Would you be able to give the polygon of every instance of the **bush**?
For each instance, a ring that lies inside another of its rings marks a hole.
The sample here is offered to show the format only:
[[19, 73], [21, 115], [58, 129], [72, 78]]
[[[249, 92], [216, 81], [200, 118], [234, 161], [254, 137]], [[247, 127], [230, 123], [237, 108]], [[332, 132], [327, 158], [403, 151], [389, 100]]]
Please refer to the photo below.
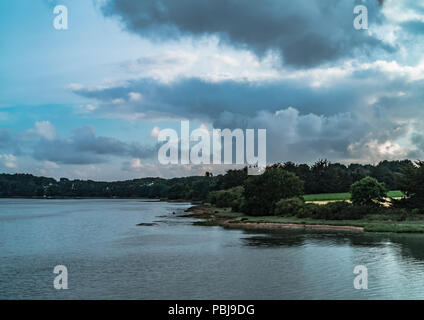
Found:
[[249, 215], [261, 216], [272, 215], [274, 212], [275, 204], [282, 199], [290, 198], [300, 196], [303, 194], [303, 181], [294, 174], [277, 167], [278, 168], [267, 168], [262, 175], [252, 176], [247, 179], [244, 184], [244, 191], [245, 205], [242, 211]]
[[384, 184], [380, 183], [374, 178], [370, 177], [366, 177], [355, 183], [351, 185], [351, 200], [354, 205], [363, 206], [372, 206], [379, 205], [380, 203], [385, 201], [387, 191]]
[[295, 198], [282, 199], [276, 203], [274, 211], [274, 214], [277, 215], [293, 216], [297, 215], [302, 211], [305, 204], [303, 199], [302, 199], [298, 197], [293, 197]]
[[239, 186], [240, 187], [237, 187], [226, 190], [213, 191], [209, 193], [208, 200], [211, 204], [217, 207], [223, 208], [224, 207], [232, 207], [235, 201], [239, 201], [242, 197], [243, 191], [243, 187]]
[[371, 213], [375, 212], [375, 206], [363, 206], [353, 205], [349, 204], [346, 208], [337, 214], [336, 212], [333, 219], [338, 220], [353, 220], [360, 219]]
[[301, 211], [297, 215], [297, 217], [302, 218], [308, 218], [328, 220], [354, 220], [362, 218], [371, 212], [372, 208], [365, 206], [356, 206], [346, 202], [331, 202], [327, 204], [323, 205], [313, 204], [305, 204]]
[[244, 197], [241, 196], [236, 199], [232, 201], [231, 206], [232, 211], [235, 212], [241, 212], [243, 209], [245, 205], [245, 201]]
[[299, 218], [316, 218], [320, 215], [319, 212], [322, 208], [323, 206], [311, 203], [305, 203], [301, 211], [300, 210], [296, 216]]
[[423, 212], [423, 210], [418, 208], [414, 208], [411, 212], [411, 214], [415, 215], [422, 214]]

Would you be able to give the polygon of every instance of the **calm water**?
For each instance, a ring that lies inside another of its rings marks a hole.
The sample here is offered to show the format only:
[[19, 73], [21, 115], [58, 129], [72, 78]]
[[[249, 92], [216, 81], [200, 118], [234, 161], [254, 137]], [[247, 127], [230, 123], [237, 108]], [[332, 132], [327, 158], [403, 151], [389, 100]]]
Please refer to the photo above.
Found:
[[[191, 226], [192, 219], [179, 217], [190, 204], [147, 202], [139, 200], [50, 200], [0, 199], [0, 299], [7, 299], [281, 299], [373, 299], [424, 298], [424, 236], [416, 235], [369, 234], [326, 232], [283, 231], [271, 233], [257, 233], [211, 227]], [[53, 267], [60, 264], [67, 266], [69, 274], [69, 290], [55, 290], [53, 286]], [[359, 290], [353, 288], [354, 265], [368, 266], [369, 290]], [[139, 223], [155, 223], [155, 226], [135, 226]]]

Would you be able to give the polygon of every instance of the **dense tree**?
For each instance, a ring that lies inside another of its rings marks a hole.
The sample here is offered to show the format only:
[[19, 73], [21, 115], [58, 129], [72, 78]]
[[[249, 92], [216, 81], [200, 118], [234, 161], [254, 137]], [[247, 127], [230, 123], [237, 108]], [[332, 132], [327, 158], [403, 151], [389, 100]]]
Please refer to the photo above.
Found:
[[409, 160], [397, 161], [388, 161], [386, 160], [379, 163], [376, 167], [372, 167], [371, 172], [369, 175], [375, 178], [379, 181], [384, 183], [389, 190], [395, 190], [400, 189], [400, 180], [402, 177], [404, 172], [415, 167], [413, 163]]
[[358, 181], [351, 185], [351, 200], [354, 205], [365, 206], [369, 206], [378, 205], [385, 201], [387, 190], [385, 186], [374, 178], [370, 177], [366, 177]]
[[267, 168], [262, 175], [252, 176], [247, 179], [244, 184], [244, 191], [245, 205], [242, 212], [252, 215], [272, 215], [274, 211], [275, 203], [282, 199], [299, 196], [303, 194], [303, 181], [293, 173], [284, 170], [281, 168], [276, 167], [272, 168]]
[[228, 170], [225, 175], [222, 175], [218, 176], [218, 188], [221, 189], [229, 189], [234, 187], [243, 185], [244, 181], [248, 178], [247, 171], [247, 167], [246, 167], [242, 169], [240, 169]]
[[400, 185], [400, 189], [405, 193], [408, 198], [404, 200], [404, 201], [408, 207], [421, 209], [424, 208], [424, 161], [417, 161], [414, 166], [408, 166], [404, 168], [403, 175], [399, 180]]

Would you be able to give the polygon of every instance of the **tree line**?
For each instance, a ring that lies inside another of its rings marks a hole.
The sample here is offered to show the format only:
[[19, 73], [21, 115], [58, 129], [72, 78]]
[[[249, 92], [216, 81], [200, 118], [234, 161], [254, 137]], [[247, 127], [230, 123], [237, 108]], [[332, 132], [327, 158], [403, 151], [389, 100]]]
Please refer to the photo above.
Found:
[[[134, 197], [162, 199], [206, 200], [211, 191], [225, 190], [244, 185], [247, 179], [247, 168], [236, 170], [229, 170], [224, 174], [215, 176], [207, 171], [204, 176], [194, 176], [170, 179], [156, 178], [145, 178], [122, 181], [108, 182], [101, 182], [89, 180], [73, 180], [62, 178], [58, 180], [51, 178], [34, 176], [30, 174], [0, 174], [0, 197], [7, 197], [19, 196], [26, 197]], [[353, 183], [367, 177], [372, 177], [385, 184], [386, 188], [392, 190], [400, 189], [404, 173], [413, 171], [416, 167], [411, 160], [395, 161], [383, 161], [376, 165], [351, 164], [347, 165], [336, 163], [332, 163], [326, 160], [320, 160], [312, 165], [302, 164], [297, 164], [290, 162], [274, 164], [268, 168], [279, 168], [286, 172], [291, 172], [303, 181], [303, 193], [308, 194], [348, 192]], [[252, 189], [257, 188], [253, 184]]]

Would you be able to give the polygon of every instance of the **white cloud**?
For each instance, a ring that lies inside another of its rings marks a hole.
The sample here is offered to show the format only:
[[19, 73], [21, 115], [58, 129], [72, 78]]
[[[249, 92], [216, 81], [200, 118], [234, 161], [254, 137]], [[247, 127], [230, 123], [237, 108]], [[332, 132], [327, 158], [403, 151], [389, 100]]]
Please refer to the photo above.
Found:
[[130, 101], [140, 101], [142, 99], [142, 95], [139, 93], [135, 92], [131, 92], [127, 95], [129, 95]]
[[136, 159], [132, 159], [130, 165], [131, 168], [136, 170], [139, 169], [143, 168], [143, 165], [140, 159], [138, 158], [134, 158]]
[[44, 168], [47, 169], [56, 169], [60, 168], [60, 166], [54, 162], [52, 161], [44, 161]]
[[35, 129], [37, 134], [48, 140], [52, 140], [55, 139], [56, 135], [56, 130], [54, 126], [48, 121], [37, 121], [35, 124]]
[[353, 155], [357, 155], [356, 159], [363, 163], [377, 163], [383, 159], [388, 160], [395, 160], [407, 158], [408, 152], [409, 151], [407, 147], [403, 147], [399, 144], [393, 141], [388, 140], [384, 142], [380, 142], [376, 139], [372, 139], [368, 141], [365, 140], [356, 142], [349, 145], [348, 148], [349, 152]]
[[160, 130], [160, 128], [156, 126], [152, 129], [152, 130], [150, 135], [155, 138], [157, 138], [159, 134]]
[[245, 81], [260, 81], [275, 80], [279, 78], [279, 70], [275, 67], [281, 64], [281, 60], [278, 55], [270, 53], [261, 59], [257, 58], [253, 53], [248, 50], [236, 49], [226, 45], [219, 41], [217, 37], [211, 36], [195, 42], [184, 39], [180, 41], [171, 43], [155, 44], [155, 50], [161, 54], [157, 55], [146, 54], [135, 60], [124, 63], [122, 66], [126, 71], [137, 78], [150, 78], [165, 83], [169, 83], [177, 81], [183, 78], [197, 77], [206, 81], [217, 82], [226, 80]]
[[113, 99], [112, 102], [114, 104], [121, 104], [125, 102], [123, 99], [119, 98], [117, 99]]
[[394, 60], [390, 61], [378, 60], [372, 63], [367, 63], [360, 66], [357, 70], [375, 70], [380, 71], [387, 75], [391, 80], [395, 79], [404, 78], [409, 82], [423, 80], [424, 78], [424, 58], [414, 66], [400, 64]]
[[92, 104], [85, 104], [87, 105], [82, 105], [75, 107], [76, 112], [79, 113], [86, 114], [94, 112], [98, 107]]
[[15, 169], [18, 167], [16, 162], [17, 160], [15, 156], [11, 154], [0, 154], [0, 160], [4, 167], [11, 169]]
[[[408, 3], [406, 1], [390, 0], [386, 0], [382, 10], [383, 13], [388, 20], [395, 23], [401, 23], [411, 21], [417, 21], [424, 22], [424, 14], [420, 14], [418, 11], [408, 7]], [[418, 0], [416, 5], [420, 5]], [[422, 3], [421, 6], [422, 8]]]
[[84, 88], [85, 87], [81, 84], [76, 83], [72, 83], [68, 85], [68, 89], [73, 90], [79, 90]]

